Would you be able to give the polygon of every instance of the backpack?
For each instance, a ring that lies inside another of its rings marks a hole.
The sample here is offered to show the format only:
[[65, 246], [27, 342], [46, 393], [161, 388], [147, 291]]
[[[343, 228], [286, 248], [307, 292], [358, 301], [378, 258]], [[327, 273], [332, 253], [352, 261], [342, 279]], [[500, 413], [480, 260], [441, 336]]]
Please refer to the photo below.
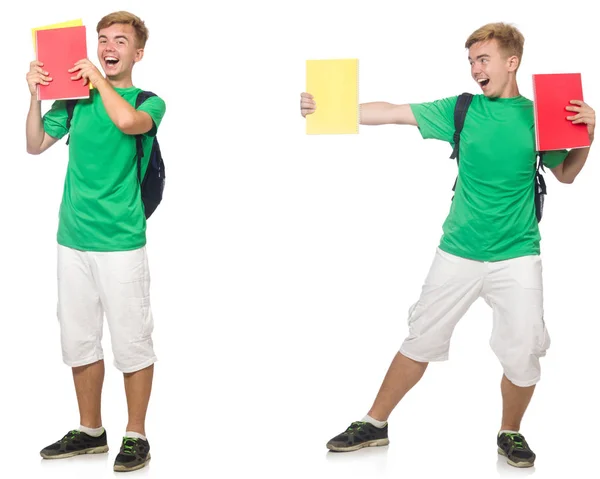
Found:
[[[143, 151], [142, 135], [135, 135], [138, 179], [141, 189], [141, 196], [144, 207], [146, 220], [148, 219], [156, 209], [162, 200], [165, 183], [165, 167], [159, 144], [156, 135], [154, 136], [149, 158], [148, 166], [143, 179], [141, 178]], [[67, 112], [67, 130], [70, 130], [70, 126], [74, 110], [77, 100], [67, 100], [66, 104]], [[140, 91], [137, 96], [135, 106], [136, 110], [147, 98], [157, 95], [148, 91]], [[70, 134], [66, 143], [68, 146]]]
[[[458, 96], [454, 112], [454, 119], [455, 131], [453, 137], [454, 147], [450, 159], [456, 159], [458, 167], [459, 161], [459, 148], [460, 136], [464, 123], [465, 118], [472, 99], [473, 95], [465, 92]], [[546, 184], [543, 176], [539, 170], [545, 171], [543, 164], [543, 152], [536, 152], [536, 172], [534, 180], [534, 200], [537, 222], [541, 221], [543, 214], [544, 199], [547, 192]], [[455, 191], [458, 177], [457, 175], [452, 191]]]

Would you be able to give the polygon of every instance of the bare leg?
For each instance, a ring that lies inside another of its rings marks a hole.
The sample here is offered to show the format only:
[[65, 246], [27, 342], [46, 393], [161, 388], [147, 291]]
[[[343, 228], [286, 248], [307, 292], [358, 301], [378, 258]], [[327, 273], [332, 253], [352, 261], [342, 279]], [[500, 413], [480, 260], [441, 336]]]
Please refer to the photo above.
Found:
[[105, 370], [104, 365], [104, 361], [100, 360], [92, 364], [84, 366], [72, 368], [73, 376], [76, 392], [80, 415], [80, 425], [91, 428], [97, 428], [102, 425], [101, 412], [101, 396]]
[[418, 362], [408, 358], [399, 352], [398, 352], [391, 364], [385, 377], [375, 401], [368, 414], [375, 419], [381, 421], [386, 421], [393, 410], [404, 396], [422, 377], [428, 365], [426, 362]]
[[501, 390], [503, 401], [503, 415], [502, 419], [501, 430], [507, 430], [520, 431], [521, 421], [534, 393], [535, 385], [527, 387], [518, 387], [512, 383], [503, 375], [501, 383]]
[[145, 436], [145, 419], [150, 397], [153, 378], [154, 364], [148, 367], [139, 371], [124, 374], [124, 380], [128, 409], [129, 420], [126, 431], [136, 432]]

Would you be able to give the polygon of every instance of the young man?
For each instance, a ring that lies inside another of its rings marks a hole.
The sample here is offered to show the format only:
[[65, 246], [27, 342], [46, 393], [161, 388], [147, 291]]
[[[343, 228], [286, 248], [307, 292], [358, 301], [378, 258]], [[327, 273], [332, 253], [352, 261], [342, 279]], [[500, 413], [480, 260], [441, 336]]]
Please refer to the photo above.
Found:
[[[497, 436], [498, 452], [506, 456], [509, 464], [520, 468], [534, 465], [535, 456], [520, 431], [521, 421], [540, 376], [539, 359], [551, 344], [543, 319], [542, 272], [540, 254], [540, 238], [534, 203], [534, 179], [536, 164], [533, 103], [519, 94], [516, 76], [522, 57], [524, 38], [516, 28], [502, 23], [484, 25], [466, 40], [472, 76], [483, 92], [474, 96], [466, 117], [460, 144], [460, 164], [454, 199], [443, 227], [443, 235], [418, 300], [410, 309], [408, 320], [409, 333], [392, 363], [372, 407], [366, 416], [326, 443], [331, 451], [352, 451], [367, 446], [388, 445], [387, 419], [400, 400], [422, 377], [429, 362], [447, 360], [450, 341], [454, 327], [476, 299], [483, 297], [493, 310], [493, 327], [491, 346], [504, 369], [501, 385], [503, 409], [501, 426]], [[428, 103], [396, 105], [383, 102], [361, 104], [360, 123], [366, 125], [399, 124], [417, 126], [424, 139], [433, 138], [453, 144], [455, 96]], [[571, 183], [583, 168], [590, 148], [545, 152], [544, 163], [561, 183]], [[564, 114], [572, 123], [586, 123], [590, 139], [594, 137], [595, 111], [581, 101], [571, 101]], [[304, 117], [316, 110], [316, 103], [308, 92], [301, 95], [301, 112]]]
[[[46, 71], [42, 63], [33, 61], [27, 76], [31, 99], [26, 128], [27, 152], [34, 155], [41, 154], [69, 133], [69, 159], [59, 217], [58, 234], [58, 317], [60, 326], [63, 360], [72, 370], [80, 415], [80, 427], [42, 450], [40, 455], [46, 459], [70, 457], [76, 455], [108, 452], [107, 437], [101, 418], [101, 393], [104, 375], [103, 353], [101, 343], [104, 313], [110, 330], [115, 367], [123, 372], [129, 417], [121, 447], [114, 464], [114, 471], [128, 471], [143, 468], [150, 458], [148, 441], [145, 435], [145, 420], [152, 384], [155, 355], [152, 342], [153, 320], [149, 296], [150, 278], [146, 253], [146, 220], [138, 179], [135, 135], [143, 135], [144, 158], [149, 158], [152, 142], [165, 112], [165, 102], [158, 96], [149, 97], [136, 111], [134, 107], [139, 88], [133, 86], [132, 73], [134, 65], [142, 59], [149, 32], [142, 20], [127, 12], [115, 12], [103, 17], [97, 25], [98, 39], [97, 55], [105, 76], [87, 59], [81, 59], [70, 70], [73, 79], [94, 85], [89, 98], [77, 102], [68, 132], [66, 101], [55, 101], [43, 118], [36, 94], [37, 84], [48, 85], [56, 72]], [[145, 162], [142, 167], [142, 178], [148, 166]]]

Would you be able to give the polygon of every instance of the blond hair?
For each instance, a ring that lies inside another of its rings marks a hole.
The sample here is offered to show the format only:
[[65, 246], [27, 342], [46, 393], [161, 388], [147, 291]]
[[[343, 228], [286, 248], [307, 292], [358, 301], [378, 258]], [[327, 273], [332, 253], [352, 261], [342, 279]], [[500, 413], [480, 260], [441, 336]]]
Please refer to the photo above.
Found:
[[101, 29], [107, 28], [114, 24], [127, 24], [132, 26], [134, 30], [138, 48], [144, 48], [149, 35], [149, 32], [143, 21], [135, 15], [126, 11], [116, 11], [105, 16], [98, 22], [96, 30], [99, 33]]
[[465, 44], [465, 48], [469, 49], [473, 44], [488, 41], [494, 39], [496, 40], [500, 49], [508, 56], [517, 56], [519, 60], [519, 67], [523, 56], [524, 37], [520, 31], [515, 27], [509, 24], [503, 23], [490, 23], [481, 27], [470, 35]]

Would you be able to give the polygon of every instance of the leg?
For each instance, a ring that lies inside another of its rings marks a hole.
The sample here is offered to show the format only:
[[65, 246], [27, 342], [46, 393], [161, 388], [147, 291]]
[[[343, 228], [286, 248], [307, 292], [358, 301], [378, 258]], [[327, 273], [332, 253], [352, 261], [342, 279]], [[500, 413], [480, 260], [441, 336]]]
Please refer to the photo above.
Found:
[[406, 357], [400, 352], [398, 352], [391, 364], [385, 377], [375, 401], [368, 414], [371, 417], [379, 421], [385, 422], [393, 410], [404, 396], [422, 377], [428, 365], [428, 362], [418, 362]]
[[57, 314], [60, 326], [63, 361], [71, 367], [80, 415], [80, 430], [69, 431], [62, 439], [40, 451], [41, 456], [47, 459], [71, 457], [75, 455], [108, 452], [106, 433], [102, 427], [101, 410], [101, 395], [104, 376], [103, 352], [101, 347], [103, 312], [96, 286], [91, 270], [87, 253], [74, 250], [58, 245], [58, 303]]
[[497, 439], [499, 453], [506, 456], [509, 464], [519, 467], [529, 467], [533, 465], [536, 457], [520, 432], [521, 423], [540, 377], [540, 358], [545, 355], [550, 344], [550, 340], [543, 318], [543, 296], [541, 259], [537, 256], [526, 256], [489, 264], [490, 272], [484, 287], [485, 300], [492, 306], [494, 313], [494, 324], [490, 342], [491, 347], [503, 366], [504, 374], [501, 384], [503, 407], [501, 430]]
[[521, 387], [515, 385], [509, 381], [507, 377], [503, 375], [501, 383], [501, 390], [503, 402], [503, 413], [502, 417], [501, 430], [518, 431], [520, 430], [522, 419], [534, 392], [535, 386]]
[[145, 422], [146, 414], [149, 402], [153, 379], [154, 365], [148, 367], [133, 373], [124, 373], [125, 390], [127, 399], [129, 420], [126, 431], [135, 432], [145, 436]]
[[100, 360], [92, 364], [73, 368], [73, 375], [80, 414], [80, 424], [85, 427], [94, 429], [102, 426], [101, 411], [101, 395], [105, 370], [104, 365], [104, 361]]
[[153, 380], [155, 357], [151, 335], [153, 328], [153, 318], [151, 310], [149, 293], [150, 279], [146, 249], [141, 248], [133, 251], [98, 253], [93, 255], [96, 274], [101, 283], [101, 297], [107, 312], [107, 319], [110, 331], [115, 365], [124, 375], [124, 384], [128, 408], [128, 422], [120, 451], [115, 460], [114, 471], [131, 471], [144, 467], [150, 459], [150, 446], [146, 437], [145, 422]]
[[483, 263], [456, 257], [438, 249], [418, 301], [411, 307], [408, 320], [409, 334], [390, 366], [366, 420], [353, 423], [346, 431], [330, 440], [327, 445], [330, 450], [339, 451], [351, 451], [367, 446], [387, 444], [387, 420], [392, 411], [409, 390], [413, 388], [424, 374], [429, 362], [447, 360], [450, 341], [455, 326], [481, 293], [483, 281], [482, 269]]
[[61, 329], [61, 339], [64, 363], [71, 366], [80, 414], [80, 424], [85, 427], [96, 428], [101, 426], [101, 395], [104, 373], [103, 352], [101, 347], [103, 312], [99, 296], [86, 253], [59, 246], [58, 255], [58, 316]]

